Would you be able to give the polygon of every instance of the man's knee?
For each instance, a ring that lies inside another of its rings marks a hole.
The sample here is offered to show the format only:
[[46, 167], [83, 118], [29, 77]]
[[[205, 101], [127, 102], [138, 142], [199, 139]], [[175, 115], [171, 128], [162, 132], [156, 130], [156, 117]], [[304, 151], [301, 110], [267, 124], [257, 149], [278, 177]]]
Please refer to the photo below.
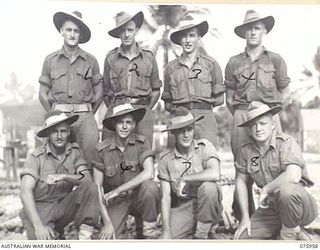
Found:
[[144, 195], [142, 196], [146, 196], [151, 197], [160, 195], [160, 189], [158, 185], [153, 181], [150, 180], [143, 182], [140, 187], [140, 193]]
[[198, 190], [198, 196], [199, 198], [202, 197], [214, 199], [218, 199], [220, 202], [222, 199], [222, 195], [221, 190], [219, 186], [219, 185], [214, 182], [205, 182], [203, 183], [202, 183]]
[[98, 188], [96, 184], [92, 181], [90, 180], [86, 180], [88, 181], [83, 181], [78, 187], [81, 191], [85, 192], [93, 196], [98, 196]]
[[287, 204], [293, 201], [297, 201], [297, 199], [299, 196], [301, 192], [300, 191], [300, 186], [297, 184], [291, 183], [287, 183], [282, 185], [281, 185], [279, 189], [279, 201], [283, 204]]

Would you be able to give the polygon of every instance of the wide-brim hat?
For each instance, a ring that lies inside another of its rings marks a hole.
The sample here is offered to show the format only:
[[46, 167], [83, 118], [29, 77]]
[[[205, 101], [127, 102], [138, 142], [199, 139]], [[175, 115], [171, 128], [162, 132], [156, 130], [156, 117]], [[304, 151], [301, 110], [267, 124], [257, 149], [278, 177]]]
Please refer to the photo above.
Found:
[[198, 121], [204, 118], [204, 116], [199, 116], [201, 117], [196, 118], [189, 112], [178, 112], [170, 118], [170, 125], [164, 130], [160, 132], [164, 132], [169, 131], [180, 129], [188, 126], [193, 124]]
[[108, 34], [113, 37], [118, 38], [120, 37], [120, 32], [122, 27], [126, 24], [132, 20], [133, 21], [136, 23], [136, 27], [139, 28], [142, 26], [144, 19], [144, 15], [141, 11], [134, 15], [133, 16], [125, 12], [120, 12], [115, 16], [116, 26], [116, 27], [109, 31]]
[[271, 108], [267, 105], [257, 101], [253, 101], [249, 106], [248, 108], [247, 117], [246, 121], [239, 125], [237, 126], [240, 127], [247, 127], [251, 125], [253, 121], [262, 116], [267, 114], [271, 114], [274, 115], [278, 113], [282, 110], [282, 107], [280, 106], [275, 106]]
[[59, 110], [52, 110], [54, 111], [49, 111], [45, 116], [45, 120], [43, 128], [39, 131], [38, 130], [37, 136], [40, 137], [47, 137], [49, 131], [55, 126], [64, 122], [68, 123], [70, 125], [77, 121], [79, 117], [79, 115], [77, 115], [67, 116], [66, 114]]
[[85, 43], [89, 41], [91, 37], [91, 32], [89, 28], [82, 20], [82, 15], [80, 12], [76, 11], [75, 11], [71, 13], [58, 12], [54, 14], [53, 19], [55, 26], [59, 32], [61, 27], [64, 23], [65, 21], [69, 20], [75, 23], [79, 26], [80, 32], [80, 36], [79, 43]]
[[117, 117], [123, 116], [124, 115], [131, 114], [136, 122], [140, 122], [143, 118], [146, 112], [146, 108], [141, 106], [142, 107], [134, 107], [129, 103], [124, 103], [126, 104], [121, 104], [108, 109], [105, 119], [103, 121], [103, 126], [113, 131], [115, 130], [113, 120]]
[[195, 24], [194, 21], [184, 21], [180, 23], [180, 26], [177, 31], [173, 32], [170, 36], [170, 40], [174, 43], [180, 45], [181, 45], [181, 38], [184, 33], [189, 30], [193, 28], [197, 28], [198, 32], [198, 33], [202, 38], [208, 31], [209, 26], [207, 21], [202, 21], [201, 23]]
[[268, 34], [273, 27], [275, 22], [275, 20], [273, 16], [262, 17], [260, 14], [253, 10], [248, 10], [246, 13], [243, 24], [239, 25], [240, 26], [235, 27], [234, 31], [239, 37], [244, 38], [245, 38], [245, 33], [249, 25], [253, 24], [252, 23], [260, 21], [264, 23]]

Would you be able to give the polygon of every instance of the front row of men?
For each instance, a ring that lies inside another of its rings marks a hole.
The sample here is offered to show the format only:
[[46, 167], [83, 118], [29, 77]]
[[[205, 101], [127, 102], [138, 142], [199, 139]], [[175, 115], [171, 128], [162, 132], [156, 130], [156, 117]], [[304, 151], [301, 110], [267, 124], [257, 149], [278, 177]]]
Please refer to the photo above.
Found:
[[[27, 232], [28, 239], [58, 239], [63, 232], [64, 227], [72, 221], [79, 230], [79, 239], [90, 239], [95, 229], [100, 229], [100, 239], [117, 239], [126, 238], [126, 225], [129, 214], [135, 216], [137, 222], [142, 219], [141, 229], [136, 222], [138, 231], [146, 238], [183, 239], [213, 239], [221, 217], [222, 209], [222, 193], [219, 185], [220, 175], [220, 161], [214, 145], [206, 139], [194, 139], [194, 124], [205, 117], [195, 117], [187, 110], [179, 109], [170, 120], [170, 126], [164, 131], [170, 131], [175, 138], [174, 148], [163, 151], [159, 156], [158, 175], [160, 186], [155, 182], [154, 155], [149, 141], [146, 137], [133, 132], [138, 123], [142, 120], [146, 112], [145, 107], [134, 107], [127, 102], [110, 108], [102, 125], [113, 132], [95, 147], [96, 157], [92, 162], [93, 170], [93, 181], [88, 167], [77, 144], [68, 142], [70, 127], [79, 119], [78, 115], [67, 116], [59, 110], [47, 112], [44, 126], [37, 135], [46, 139], [46, 143], [37, 149], [29, 156], [21, 173], [21, 197], [23, 208], [20, 215]], [[235, 234], [234, 239], [265, 239], [306, 240], [310, 239], [304, 228], [317, 217], [317, 207], [314, 199], [305, 188], [312, 185], [299, 147], [293, 138], [277, 130], [274, 117], [282, 108], [278, 106], [272, 108], [260, 102], [255, 101], [250, 104], [244, 121], [239, 127], [248, 127], [251, 137], [241, 148], [235, 162], [236, 173], [235, 182], [235, 191], [241, 214], [241, 219]], [[247, 183], [250, 178], [260, 189], [258, 208], [250, 218]], [[158, 233], [158, 221], [160, 210], [162, 221], [162, 237]]]

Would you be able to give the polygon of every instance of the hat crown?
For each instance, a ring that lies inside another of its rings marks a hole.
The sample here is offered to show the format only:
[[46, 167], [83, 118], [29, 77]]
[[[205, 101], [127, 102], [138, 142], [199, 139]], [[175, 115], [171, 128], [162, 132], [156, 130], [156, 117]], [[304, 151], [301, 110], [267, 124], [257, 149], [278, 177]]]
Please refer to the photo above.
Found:
[[260, 115], [261, 114], [268, 112], [270, 109], [271, 108], [267, 105], [257, 101], [254, 101], [250, 103], [248, 108], [248, 112], [247, 114], [248, 120], [251, 119], [252, 119]]
[[124, 23], [133, 18], [133, 16], [123, 11], [122, 11], [118, 13], [117, 14], [115, 17], [116, 26], [120, 25], [120, 24]]
[[176, 125], [190, 121], [194, 119], [194, 116], [189, 112], [184, 113], [180, 112], [182, 113], [178, 114], [170, 119], [170, 121], [171, 125], [175, 126]]
[[128, 110], [134, 110], [134, 107], [129, 103], [123, 103], [125, 104], [121, 104], [113, 107], [112, 112], [113, 115], [115, 115], [123, 111]]
[[45, 116], [45, 119], [44, 126], [47, 127], [51, 126], [52, 124], [57, 123], [64, 120], [68, 118], [68, 116], [66, 114], [59, 110], [49, 111]]
[[76, 17], [82, 19], [82, 13], [78, 11], [73, 11], [72, 14]]
[[243, 23], [245, 24], [249, 22], [253, 22], [251, 21], [262, 19], [262, 17], [259, 13], [254, 10], [248, 10], [246, 13]]

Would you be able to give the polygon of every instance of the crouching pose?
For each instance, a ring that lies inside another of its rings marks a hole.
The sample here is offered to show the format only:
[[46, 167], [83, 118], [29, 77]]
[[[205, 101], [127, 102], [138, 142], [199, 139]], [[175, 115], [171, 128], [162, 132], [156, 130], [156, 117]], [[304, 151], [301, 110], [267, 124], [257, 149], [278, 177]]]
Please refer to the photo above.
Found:
[[208, 239], [209, 232], [213, 232], [219, 222], [223, 208], [221, 203], [222, 199], [222, 195], [221, 188], [216, 182], [220, 180], [220, 162], [214, 145], [206, 139], [194, 140], [194, 123], [204, 118], [203, 116], [196, 118], [189, 112], [184, 110], [179, 110], [171, 120], [171, 125], [164, 131], [170, 131], [175, 137], [175, 147], [171, 150], [167, 150], [160, 154], [159, 169], [159, 176], [162, 192], [162, 201], [161, 206], [163, 225], [163, 233], [162, 237], [168, 239], [196, 238], [201, 239]]
[[47, 138], [46, 143], [29, 155], [21, 174], [21, 197], [23, 208], [20, 214], [23, 224], [26, 230], [28, 239], [33, 240], [49, 240], [57, 238], [58, 234], [62, 234], [65, 226], [73, 221], [79, 230], [79, 240], [89, 239], [99, 218], [99, 210], [96, 205], [98, 202], [98, 191], [97, 187], [92, 180], [87, 168], [87, 164], [83, 157], [77, 143], [68, 143], [68, 138], [70, 134], [70, 125], [78, 120], [79, 116], [75, 115], [69, 117], [61, 111], [56, 110], [46, 113], [44, 128], [38, 132], [38, 136]]
[[98, 161], [94, 163], [94, 179], [99, 187], [100, 199], [100, 210], [104, 226], [103, 227], [100, 235], [101, 239], [118, 238], [126, 237], [123, 234], [129, 214], [139, 217], [143, 219], [143, 236], [149, 238], [156, 238], [157, 216], [159, 212], [160, 198], [160, 190], [156, 183], [151, 180], [154, 178], [153, 152], [148, 139], [144, 136], [133, 133], [135, 126], [144, 116], [146, 112], [146, 108], [134, 108], [130, 103], [124, 103], [109, 109], [105, 119], [103, 121], [103, 125], [110, 130], [114, 132], [103, 141], [97, 145], [97, 157]]
[[[278, 106], [271, 108], [267, 105], [260, 102], [254, 101], [249, 106], [247, 114], [247, 120], [238, 126], [244, 127], [248, 127], [251, 135], [247, 143], [244, 144], [238, 154], [235, 162], [236, 172], [236, 198], [239, 203], [241, 212], [241, 220], [238, 228], [235, 234], [235, 239], [273, 239], [278, 238], [280, 232], [280, 239], [287, 240], [309, 240], [310, 236], [306, 232], [303, 227], [311, 223], [317, 216], [317, 207], [314, 199], [307, 191], [305, 187], [313, 184], [308, 176], [305, 164], [299, 147], [292, 137], [283, 133], [279, 132], [275, 129], [275, 119], [272, 117], [282, 109]], [[261, 189], [258, 201], [259, 208], [253, 214], [250, 219], [248, 209], [248, 190], [246, 184], [250, 177]]]

